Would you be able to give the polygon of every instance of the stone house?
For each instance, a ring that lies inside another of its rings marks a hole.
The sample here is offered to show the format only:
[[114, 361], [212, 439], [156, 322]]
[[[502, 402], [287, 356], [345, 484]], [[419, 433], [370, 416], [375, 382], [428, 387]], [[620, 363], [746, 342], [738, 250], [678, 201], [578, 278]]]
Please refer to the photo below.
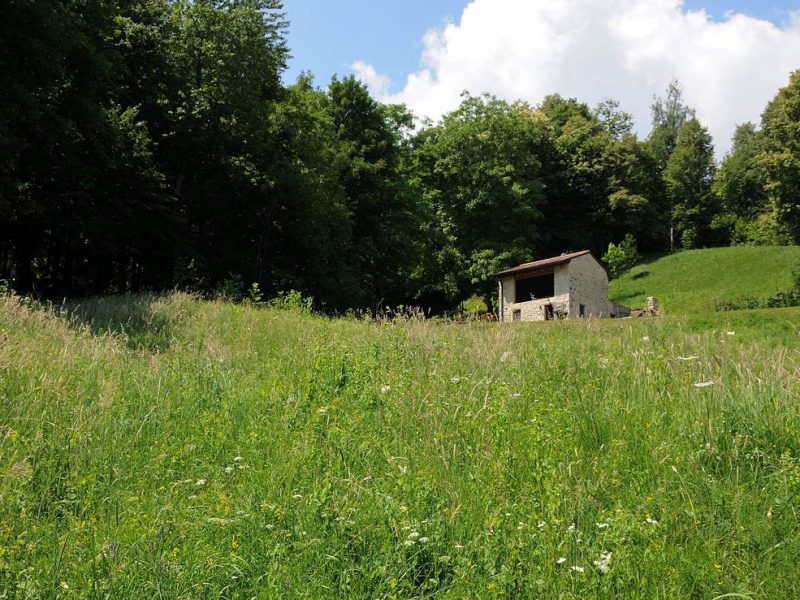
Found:
[[499, 285], [499, 319], [504, 322], [549, 320], [561, 318], [589, 318], [629, 316], [630, 310], [608, 301], [608, 275], [604, 268], [587, 249], [582, 251], [527, 263], [497, 273]]

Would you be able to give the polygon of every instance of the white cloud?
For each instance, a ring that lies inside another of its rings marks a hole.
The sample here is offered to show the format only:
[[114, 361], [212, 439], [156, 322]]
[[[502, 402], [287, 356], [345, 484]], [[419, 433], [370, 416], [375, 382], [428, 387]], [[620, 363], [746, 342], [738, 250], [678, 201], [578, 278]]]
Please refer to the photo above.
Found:
[[458, 106], [461, 91], [488, 92], [509, 100], [521, 98], [534, 103], [555, 92], [593, 104], [610, 97], [620, 100], [623, 109], [633, 113], [640, 134], [646, 134], [650, 125], [650, 106], [654, 93], [661, 95], [672, 78], [680, 80], [686, 100], [712, 132], [719, 155], [728, 149], [735, 124], [750, 120], [757, 122], [765, 105], [788, 80], [789, 72], [800, 67], [800, 13], [795, 13], [784, 27], [739, 13], [729, 13], [723, 21], [715, 21], [703, 11], [685, 11], [681, 0], [473, 0], [464, 10], [459, 23], [430, 31], [424, 36], [420, 68], [408, 77], [399, 93], [390, 93], [390, 80], [361, 60], [351, 67], [381, 101], [406, 103], [417, 115], [436, 118]]
[[373, 96], [380, 98], [385, 97], [388, 93], [390, 82], [390, 77], [379, 74], [373, 66], [362, 61], [357, 61], [349, 67], [355, 73], [356, 77], [366, 85]]

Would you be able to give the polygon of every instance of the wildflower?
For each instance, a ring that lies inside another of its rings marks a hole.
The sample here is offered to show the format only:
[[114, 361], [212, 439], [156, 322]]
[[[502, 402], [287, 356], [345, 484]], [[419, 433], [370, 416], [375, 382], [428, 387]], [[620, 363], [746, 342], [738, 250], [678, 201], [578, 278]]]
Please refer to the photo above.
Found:
[[294, 499], [302, 499], [302, 494], [295, 494], [291, 497]]
[[607, 528], [611, 525], [609, 524], [611, 523], [605, 522], [601, 523], [597, 523], [595, 524], [598, 529], [602, 529]]
[[643, 336], [642, 339], [644, 341], [649, 341], [650, 339], [650, 337], [648, 336]]
[[69, 586], [66, 581], [61, 581], [60, 583], [60, 587], [65, 590], [69, 589]]
[[426, 544], [429, 540], [429, 538], [427, 537], [421, 537], [420, 536], [419, 541], [422, 544]]
[[544, 521], [542, 521], [537, 524], [537, 528], [540, 530], [543, 530], [546, 524], [546, 522]]
[[381, 385], [380, 388], [380, 392], [383, 394], [387, 394], [390, 390], [391, 389], [389, 385]]
[[579, 565], [574, 565], [570, 567], [570, 571], [579, 573], [583, 573], [585, 571], [584, 567], [578, 566]]
[[511, 393], [510, 396], [510, 398], [517, 398], [521, 396], [521, 394], [519, 393]]
[[602, 554], [600, 560], [593, 561], [593, 563], [598, 570], [604, 575], [609, 571], [610, 566], [610, 562], [612, 554], [611, 552], [607, 552]]
[[415, 544], [416, 543], [415, 540], [412, 539], [408, 539], [404, 541], [404, 545], [407, 546], [411, 546]]
[[441, 555], [443, 556], [439, 556], [438, 560], [443, 564], [448, 564], [450, 561], [450, 556], [446, 555]]
[[555, 562], [559, 565], [560, 565], [564, 564], [567, 560], [565, 557], [561, 557]]
[[206, 485], [206, 479], [199, 479], [196, 481], [196, 485], [198, 486], [202, 486]]
[[229, 474], [233, 472], [234, 470], [235, 469], [231, 466], [227, 466], [224, 468], [224, 472]]
[[239, 462], [243, 461], [243, 457], [241, 456], [237, 456], [233, 458], [234, 463], [235, 462]]
[[416, 531], [411, 531], [408, 536], [408, 538], [413, 539], [419, 538], [420, 534]]
[[695, 388], [702, 388], [710, 386], [715, 384], [715, 382], [713, 381], [703, 381], [705, 382], [700, 382], [693, 384]]
[[767, 514], [766, 513], [767, 518], [771, 520], [773, 516], [772, 508], [769, 508]]
[[450, 381], [452, 384], [456, 384], [460, 382], [461, 380], [461, 378], [457, 376], [453, 376], [455, 377], [451, 377]]
[[455, 544], [454, 547], [454, 548], [458, 550], [463, 549], [463, 545], [459, 544]]
[[574, 531], [576, 527], [574, 523], [573, 523], [567, 528], [567, 532], [572, 532]]
[[506, 351], [501, 355], [500, 362], [505, 362], [510, 356], [510, 352]]
[[735, 334], [735, 332], [733, 331], [727, 331], [726, 334], [728, 336], [734, 336]]
[[649, 517], [645, 519], [645, 523], [648, 524], [656, 526], [660, 525], [659, 524], [659, 522], [657, 520], [650, 517]]

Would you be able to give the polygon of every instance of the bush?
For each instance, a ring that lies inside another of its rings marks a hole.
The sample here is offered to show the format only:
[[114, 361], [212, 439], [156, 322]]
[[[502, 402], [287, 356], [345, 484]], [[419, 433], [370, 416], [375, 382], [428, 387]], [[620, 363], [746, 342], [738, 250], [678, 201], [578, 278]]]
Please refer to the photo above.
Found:
[[602, 257], [602, 261], [606, 266], [611, 278], [615, 278], [631, 267], [638, 261], [639, 257], [636, 240], [631, 234], [627, 234], [619, 244], [609, 243], [607, 251]]

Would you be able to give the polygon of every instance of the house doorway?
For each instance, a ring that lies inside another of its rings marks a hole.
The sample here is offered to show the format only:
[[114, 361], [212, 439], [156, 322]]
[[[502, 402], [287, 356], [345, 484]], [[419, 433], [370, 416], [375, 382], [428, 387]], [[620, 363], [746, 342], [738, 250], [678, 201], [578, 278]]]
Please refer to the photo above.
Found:
[[553, 305], [551, 304], [545, 304], [543, 307], [545, 320], [554, 320], [554, 314]]

